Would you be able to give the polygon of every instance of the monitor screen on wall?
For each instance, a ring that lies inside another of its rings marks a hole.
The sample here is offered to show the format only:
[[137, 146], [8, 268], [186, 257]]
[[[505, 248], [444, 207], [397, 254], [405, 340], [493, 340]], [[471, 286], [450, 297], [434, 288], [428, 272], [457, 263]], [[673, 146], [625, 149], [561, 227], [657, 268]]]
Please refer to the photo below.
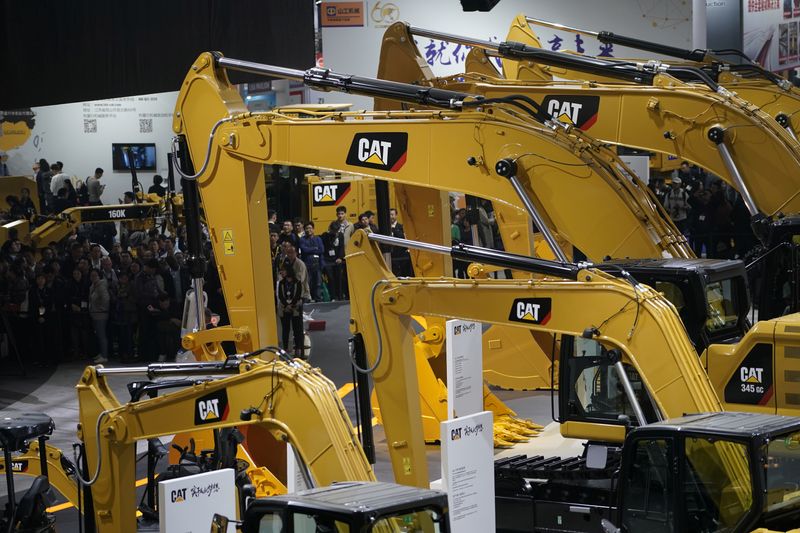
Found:
[[130, 162], [132, 158], [137, 170], [156, 171], [156, 152], [154, 143], [140, 143], [136, 144], [130, 143], [112, 143], [112, 150], [113, 170], [118, 171], [130, 170], [131, 167]]

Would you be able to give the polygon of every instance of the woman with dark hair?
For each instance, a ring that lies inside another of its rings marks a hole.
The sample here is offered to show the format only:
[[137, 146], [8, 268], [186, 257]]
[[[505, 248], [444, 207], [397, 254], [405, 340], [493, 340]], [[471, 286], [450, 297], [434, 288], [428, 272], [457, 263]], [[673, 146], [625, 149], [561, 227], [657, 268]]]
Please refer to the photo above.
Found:
[[43, 158], [38, 161], [39, 169], [35, 177], [37, 185], [37, 192], [40, 202], [40, 210], [46, 214], [50, 212], [53, 198], [50, 188], [53, 174], [49, 164], [46, 159]]

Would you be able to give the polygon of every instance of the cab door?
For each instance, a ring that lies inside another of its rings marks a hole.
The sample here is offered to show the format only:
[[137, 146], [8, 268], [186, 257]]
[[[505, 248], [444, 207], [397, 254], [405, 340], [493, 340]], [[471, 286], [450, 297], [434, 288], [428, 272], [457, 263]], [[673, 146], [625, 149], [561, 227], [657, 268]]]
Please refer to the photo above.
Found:
[[673, 439], [668, 437], [650, 438], [638, 438], [626, 445], [622, 471], [618, 482], [619, 492], [619, 519], [616, 525], [621, 526], [624, 532], [672, 533], [676, 532], [676, 479], [675, 444]]

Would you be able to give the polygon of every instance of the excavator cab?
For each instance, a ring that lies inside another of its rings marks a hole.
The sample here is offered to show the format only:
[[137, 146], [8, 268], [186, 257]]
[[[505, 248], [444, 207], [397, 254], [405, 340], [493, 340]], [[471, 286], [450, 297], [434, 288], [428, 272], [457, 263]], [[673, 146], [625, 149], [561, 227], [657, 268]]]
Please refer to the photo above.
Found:
[[744, 264], [739, 261], [707, 259], [645, 259], [641, 260], [611, 260], [595, 266], [612, 274], [623, 268], [638, 282], [652, 287], [663, 294], [676, 308], [698, 353], [702, 353], [711, 344], [724, 344], [737, 342], [751, 327], [747, 316], [750, 308], [750, 300]]
[[755, 298], [754, 304], [758, 310], [758, 319], [765, 320], [796, 312], [800, 309], [798, 302], [800, 298], [800, 216], [786, 216], [773, 221], [769, 224], [765, 250], [758, 258], [748, 265], [748, 275]]
[[745, 533], [760, 527], [778, 531], [789, 531], [800, 521], [800, 417], [776, 417], [752, 413], [719, 412], [684, 416], [631, 429], [621, 448], [607, 448], [599, 465], [595, 443], [588, 444], [583, 458], [516, 457], [498, 460], [495, 464], [497, 495], [497, 531], [508, 532], [542, 530], [557, 532], [649, 532], [670, 533], [682, 531]]
[[750, 531], [758, 527], [785, 531], [797, 526], [800, 516], [800, 419], [793, 417], [769, 418], [758, 413], [720, 413], [691, 415], [646, 426], [632, 431], [624, 446], [617, 506], [618, 524], [628, 531]]
[[444, 533], [448, 532], [447, 497], [443, 492], [389, 483], [346, 482], [285, 495], [253, 500], [245, 513], [242, 528], [243, 533], [362, 533], [390, 531], [400, 533]]

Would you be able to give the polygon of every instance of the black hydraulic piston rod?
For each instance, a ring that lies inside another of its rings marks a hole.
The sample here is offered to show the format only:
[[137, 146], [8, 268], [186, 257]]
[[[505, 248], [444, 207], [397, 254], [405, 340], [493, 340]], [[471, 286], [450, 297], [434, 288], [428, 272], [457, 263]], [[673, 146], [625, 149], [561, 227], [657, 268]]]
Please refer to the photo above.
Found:
[[465, 93], [416, 85], [337, 73], [326, 69], [312, 68], [305, 71], [229, 58], [216, 55], [216, 65], [227, 69], [301, 81], [307, 86], [320, 90], [327, 91], [331, 90], [374, 97], [397, 99], [416, 102], [420, 104], [451, 109], [461, 109], [465, 100], [481, 100], [481, 96]]
[[[369, 373], [355, 371], [355, 366], [352, 371], [355, 385], [356, 401], [356, 407], [359, 431], [362, 447], [369, 463], [374, 465], [376, 461], [376, 455], [372, 425], [373, 414], [370, 397]], [[350, 345], [356, 364], [362, 368], [368, 368], [368, 363], [363, 338], [360, 333], [350, 339]]]
[[708, 50], [704, 49], [686, 49], [652, 42], [607, 31], [595, 31], [577, 28], [531, 17], [525, 17], [528, 23], [573, 33], [577, 33], [592, 36], [605, 44], [612, 44], [646, 51], [667, 56], [701, 63], [709, 59], [721, 62], [720, 55], [734, 55], [742, 58], [747, 63], [725, 65], [729, 69], [735, 71], [749, 71], [757, 74], [774, 83], [784, 89], [791, 87], [791, 83], [777, 75], [761, 67], [741, 50], [735, 49]]
[[470, 245], [458, 244], [451, 247], [433, 244], [373, 233], [369, 233], [367, 238], [381, 244], [417, 249], [450, 256], [455, 259], [467, 262], [479, 262], [494, 266], [573, 280], [577, 280], [579, 271], [584, 267], [574, 263], [547, 260]]
[[[639, 84], [652, 84], [657, 72], [648, 65], [628, 62], [610, 61], [592, 57], [586, 57], [547, 50], [517, 42], [509, 41], [497, 43], [409, 26], [408, 31], [412, 35], [467, 45], [493, 51], [500, 57], [509, 59], [531, 61], [624, 80]], [[664, 72], [682, 79], [694, 79], [703, 83], [715, 92], [719, 90], [719, 85], [699, 68], [684, 66], [663, 66], [655, 67], [660, 72]]]
[[698, 49], [692, 50], [660, 44], [621, 35], [606, 31], [595, 31], [582, 29], [530, 17], [525, 17], [528, 23], [572, 33], [578, 33], [594, 37], [604, 44], [614, 44], [642, 50], [687, 60], [701, 62], [705, 60], [708, 51]]
[[198, 375], [203, 376], [225, 374], [238, 374], [241, 359], [237, 358], [233, 360], [183, 363], [153, 363], [145, 366], [131, 367], [122, 367], [96, 368], [97, 376], [119, 375], [124, 376], [147, 376], [151, 377], [162, 376], [181, 376]]
[[324, 69], [314, 68], [304, 71], [222, 57], [217, 52], [216, 59], [217, 66], [229, 69], [283, 78], [303, 81], [305, 85], [322, 91], [336, 91], [372, 97], [385, 98], [439, 108], [459, 110], [497, 103], [506, 103], [524, 111], [536, 121], [543, 124], [548, 122], [552, 117], [542, 111], [537, 103], [525, 95], [507, 95], [500, 98], [487, 99], [480, 95], [466, 93], [411, 84], [343, 74]]
[[[205, 305], [203, 299], [203, 284], [207, 266], [207, 262], [202, 247], [202, 228], [200, 214], [200, 204], [199, 186], [196, 180], [181, 178], [181, 184], [184, 200], [184, 216], [186, 224], [187, 246], [188, 257], [187, 261], [192, 279], [192, 286], [196, 317], [196, 328], [200, 330], [205, 329], [206, 322], [205, 315]], [[194, 167], [185, 136], [181, 135], [176, 139], [178, 147], [178, 162], [183, 175], [194, 175]]]

